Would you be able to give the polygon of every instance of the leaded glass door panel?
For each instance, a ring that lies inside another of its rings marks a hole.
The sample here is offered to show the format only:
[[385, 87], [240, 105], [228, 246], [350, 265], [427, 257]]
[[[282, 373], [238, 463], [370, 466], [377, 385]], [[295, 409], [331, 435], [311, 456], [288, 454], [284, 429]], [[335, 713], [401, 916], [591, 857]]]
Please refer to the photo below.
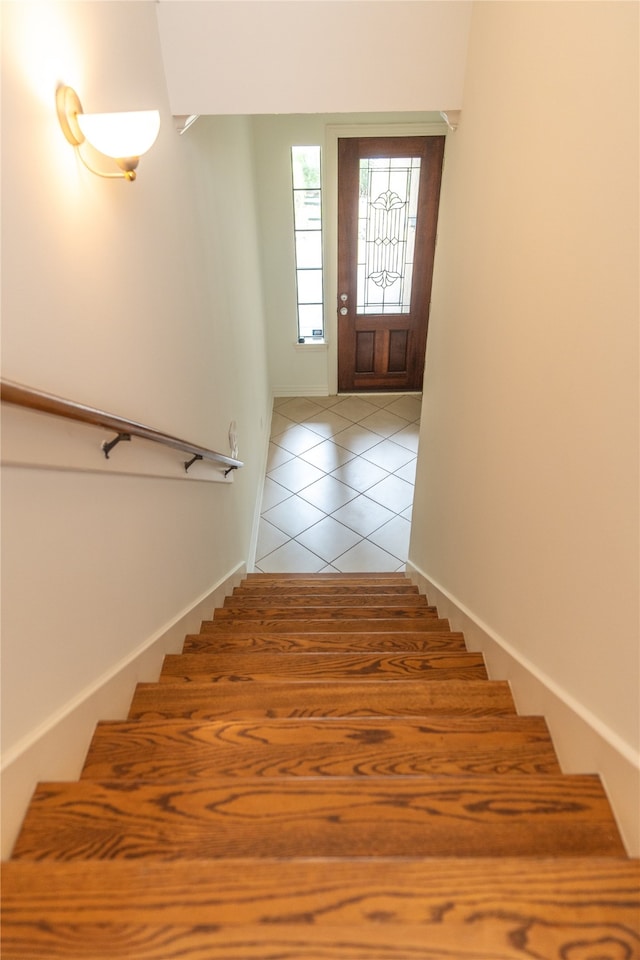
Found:
[[338, 386], [341, 391], [374, 390], [421, 390], [425, 357], [444, 137], [404, 137], [400, 138], [351, 138], [338, 140]]

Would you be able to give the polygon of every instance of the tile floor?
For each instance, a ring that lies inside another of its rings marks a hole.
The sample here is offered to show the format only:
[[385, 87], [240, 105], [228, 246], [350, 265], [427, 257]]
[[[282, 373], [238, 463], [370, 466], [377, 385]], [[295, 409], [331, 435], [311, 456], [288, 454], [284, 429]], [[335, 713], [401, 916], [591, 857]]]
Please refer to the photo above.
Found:
[[275, 399], [255, 565], [256, 572], [363, 572], [404, 571], [408, 551], [421, 403], [420, 394], [381, 394], [373, 395]]

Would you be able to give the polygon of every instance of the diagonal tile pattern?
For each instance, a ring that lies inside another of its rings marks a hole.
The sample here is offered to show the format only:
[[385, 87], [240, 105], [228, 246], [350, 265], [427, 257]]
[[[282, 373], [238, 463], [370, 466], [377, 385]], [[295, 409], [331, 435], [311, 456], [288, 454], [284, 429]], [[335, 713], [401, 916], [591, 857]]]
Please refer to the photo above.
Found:
[[372, 572], [403, 571], [407, 560], [421, 405], [421, 395], [382, 394], [361, 396], [301, 397], [275, 399], [256, 558], [256, 570], [268, 573], [285, 572]]

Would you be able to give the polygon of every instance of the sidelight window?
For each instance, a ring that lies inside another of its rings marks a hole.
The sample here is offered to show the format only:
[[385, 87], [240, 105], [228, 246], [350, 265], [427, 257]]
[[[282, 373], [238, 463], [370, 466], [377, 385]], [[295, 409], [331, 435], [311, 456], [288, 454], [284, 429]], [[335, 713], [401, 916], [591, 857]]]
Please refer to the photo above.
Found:
[[292, 175], [297, 304], [298, 342], [322, 342], [324, 338], [324, 319], [323, 296], [321, 150], [320, 146], [292, 146]]

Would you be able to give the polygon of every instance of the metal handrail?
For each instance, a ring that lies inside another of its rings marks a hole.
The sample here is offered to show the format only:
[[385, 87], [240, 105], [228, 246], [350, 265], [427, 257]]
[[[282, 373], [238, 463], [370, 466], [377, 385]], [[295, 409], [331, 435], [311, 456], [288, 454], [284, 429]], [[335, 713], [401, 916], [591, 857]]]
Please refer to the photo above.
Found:
[[183, 440], [132, 420], [105, 412], [95, 408], [46, 393], [42, 391], [0, 378], [0, 401], [60, 417], [116, 431], [117, 436], [113, 441], [102, 443], [102, 450], [108, 459], [111, 448], [122, 440], [129, 440], [134, 437], [152, 441], [190, 454], [192, 459], [184, 464], [186, 471], [195, 460], [206, 460], [215, 462], [227, 468], [225, 474], [244, 465], [242, 461], [226, 456], [215, 451]]

